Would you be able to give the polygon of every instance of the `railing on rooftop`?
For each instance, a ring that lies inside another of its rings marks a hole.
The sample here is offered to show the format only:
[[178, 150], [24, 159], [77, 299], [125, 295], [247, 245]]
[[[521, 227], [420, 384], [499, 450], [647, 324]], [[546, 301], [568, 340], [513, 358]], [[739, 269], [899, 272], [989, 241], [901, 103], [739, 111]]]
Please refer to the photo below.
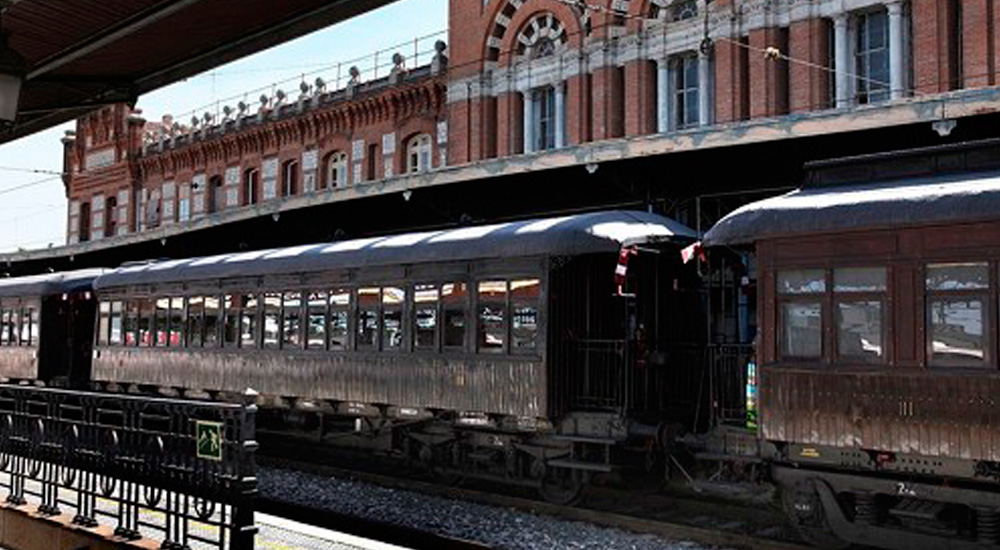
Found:
[[248, 392], [242, 403], [223, 403], [82, 392], [0, 384], [0, 497], [15, 506], [36, 506], [39, 514], [53, 517], [62, 515], [83, 528], [112, 524], [115, 535], [129, 540], [152, 539], [160, 541], [163, 549], [199, 548], [253, 550], [255, 533], [253, 504], [256, 492], [255, 453], [255, 397]]
[[265, 85], [234, 96], [216, 100], [204, 106], [176, 115], [166, 115], [160, 130], [144, 134], [144, 145], [149, 146], [180, 136], [191, 136], [200, 131], [203, 135], [226, 128], [227, 123], [256, 116], [262, 111], [281, 112], [282, 108], [306, 101], [315, 106], [330, 100], [344, 97], [346, 89], [372, 83], [388, 77], [395, 71], [405, 72], [432, 65], [435, 59], [444, 55], [445, 45], [442, 39], [448, 32], [444, 30], [385, 48], [358, 58], [326, 64], [292, 77]]

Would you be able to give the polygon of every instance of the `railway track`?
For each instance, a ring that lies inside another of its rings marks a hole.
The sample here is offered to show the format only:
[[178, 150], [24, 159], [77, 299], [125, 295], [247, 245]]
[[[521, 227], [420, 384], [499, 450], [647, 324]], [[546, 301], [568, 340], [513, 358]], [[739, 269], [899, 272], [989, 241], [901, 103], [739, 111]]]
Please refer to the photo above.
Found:
[[[392, 475], [332, 465], [333, 460], [327, 460], [330, 450], [317, 445], [305, 450], [301, 446], [277, 447], [272, 444], [262, 447], [261, 465], [265, 467], [305, 472], [315, 475], [354, 480], [382, 487], [503, 508], [508, 508], [564, 520], [584, 522], [604, 527], [615, 528], [634, 533], [655, 535], [670, 540], [690, 540], [704, 545], [753, 550], [804, 550], [811, 547], [792, 540], [781, 514], [774, 511], [721, 502], [674, 496], [642, 495], [598, 487], [591, 490], [585, 506], [561, 506], [515, 495], [497, 493], [476, 488], [446, 486], [416, 478], [412, 475]], [[439, 542], [428, 540], [429, 548], [474, 548], [460, 545], [469, 541]], [[732, 528], [739, 523], [750, 523], [760, 526], [755, 533], [738, 532]], [[358, 520], [352, 516], [342, 518], [344, 531], [368, 537], [365, 533], [353, 533], [351, 523]], [[407, 527], [401, 539], [412, 545], [420, 536]], [[321, 514], [325, 512], [297, 507], [298, 512], [305, 514]], [[270, 501], [264, 505], [289, 509], [287, 504]], [[364, 531], [371, 528], [360, 521], [357, 528]], [[642, 517], [630, 512], [637, 510], [645, 512]], [[301, 461], [300, 456], [310, 456], [310, 461]], [[773, 536], [764, 536], [759, 533], [770, 531]], [[442, 544], [456, 544], [460, 546], [446, 546]], [[476, 548], [490, 548], [485, 544]], [[695, 524], [700, 517], [702, 525]]]

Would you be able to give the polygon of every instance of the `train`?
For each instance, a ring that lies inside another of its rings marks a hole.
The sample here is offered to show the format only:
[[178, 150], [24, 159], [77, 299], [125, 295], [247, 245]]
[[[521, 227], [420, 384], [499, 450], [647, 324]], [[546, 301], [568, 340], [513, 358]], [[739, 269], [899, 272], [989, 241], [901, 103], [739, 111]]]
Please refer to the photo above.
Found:
[[0, 373], [9, 382], [230, 400], [250, 388], [260, 394], [262, 429], [293, 429], [320, 441], [411, 458], [442, 476], [473, 477], [533, 488], [549, 501], [569, 503], [597, 476], [655, 465], [728, 464], [778, 487], [789, 519], [805, 540], [829, 549], [865, 545], [887, 548], [997, 548], [1000, 544], [1000, 431], [994, 405], [1000, 394], [1000, 280], [1000, 140], [813, 163], [802, 188], [745, 205], [722, 217], [704, 234], [662, 215], [646, 211], [604, 211], [193, 258], [131, 263], [112, 269], [6, 279], [0, 283]]

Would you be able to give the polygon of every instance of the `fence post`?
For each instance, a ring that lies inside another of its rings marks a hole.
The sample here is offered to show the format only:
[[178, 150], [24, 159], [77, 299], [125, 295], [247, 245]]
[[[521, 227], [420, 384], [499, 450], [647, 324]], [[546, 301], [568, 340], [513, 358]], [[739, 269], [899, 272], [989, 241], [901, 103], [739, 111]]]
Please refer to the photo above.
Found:
[[239, 486], [239, 496], [233, 510], [233, 527], [231, 541], [231, 550], [253, 550], [258, 530], [254, 521], [254, 509], [253, 502], [257, 495], [257, 486], [255, 456], [258, 445], [255, 439], [256, 407], [257, 392], [248, 388], [244, 393], [240, 416], [238, 442], [239, 446], [239, 460], [237, 466], [237, 482]]

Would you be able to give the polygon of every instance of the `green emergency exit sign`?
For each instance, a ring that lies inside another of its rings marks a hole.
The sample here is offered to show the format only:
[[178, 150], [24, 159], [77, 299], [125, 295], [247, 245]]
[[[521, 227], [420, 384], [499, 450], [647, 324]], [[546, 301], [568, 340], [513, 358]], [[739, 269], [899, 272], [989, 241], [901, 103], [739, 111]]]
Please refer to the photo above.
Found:
[[200, 421], [196, 421], [196, 436], [197, 458], [216, 461], [222, 461], [223, 455], [223, 424], [218, 422]]

